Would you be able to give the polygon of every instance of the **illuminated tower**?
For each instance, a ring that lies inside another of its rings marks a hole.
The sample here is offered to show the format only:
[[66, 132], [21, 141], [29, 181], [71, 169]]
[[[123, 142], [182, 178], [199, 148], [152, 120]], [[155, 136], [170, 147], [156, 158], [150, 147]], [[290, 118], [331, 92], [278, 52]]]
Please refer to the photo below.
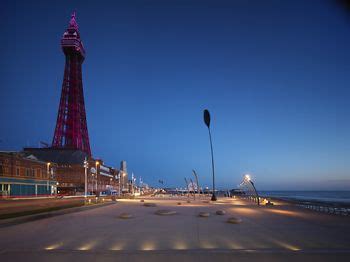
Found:
[[85, 51], [82, 42], [81, 42], [75, 13], [73, 13], [67, 29], [62, 36], [61, 43], [62, 49], [65, 55], [65, 66], [63, 83], [55, 131], [52, 143], [52, 148], [64, 148], [77, 150], [81, 150], [91, 156], [85, 109], [84, 100], [82, 80], [82, 66], [85, 56]]

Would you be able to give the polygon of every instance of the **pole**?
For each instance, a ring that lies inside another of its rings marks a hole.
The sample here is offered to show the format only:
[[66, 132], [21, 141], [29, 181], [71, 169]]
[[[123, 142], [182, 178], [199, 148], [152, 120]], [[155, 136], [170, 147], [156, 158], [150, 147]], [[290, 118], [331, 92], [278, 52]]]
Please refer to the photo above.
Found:
[[84, 164], [85, 174], [84, 189], [84, 195], [86, 199], [87, 196], [87, 159], [85, 156]]
[[254, 184], [251, 180], [249, 180], [251, 184], [252, 185], [254, 190], [257, 197], [257, 203], [259, 207], [260, 204], [259, 195], [258, 194]]
[[196, 174], [195, 170], [192, 170], [196, 180], [197, 188], [199, 196], [200, 196], [200, 188], [198, 178], [197, 172]]
[[95, 164], [96, 170], [96, 182], [95, 180], [96, 184], [96, 196], [98, 196], [98, 166], [99, 162], [97, 160]]
[[214, 201], [218, 200], [217, 199], [215, 193], [215, 174], [214, 165], [213, 150], [212, 143], [211, 132], [210, 127], [208, 127], [210, 142], [211, 152], [212, 168], [212, 173], [213, 187], [213, 191], [211, 200]]
[[190, 191], [189, 190], [189, 186], [186, 178], [184, 178], [186, 185], [188, 193], [188, 199], [189, 197]]
[[194, 201], [195, 199], [195, 191], [194, 184], [191, 178], [190, 177], [190, 181], [191, 183], [194, 196]]
[[85, 198], [87, 197], [88, 185], [87, 179], [88, 169], [88, 163], [87, 158], [86, 156], [84, 161], [85, 173], [85, 184], [84, 188], [85, 186], [84, 190]]
[[121, 194], [121, 171], [119, 171], [118, 176], [118, 180], [119, 184], [118, 182], [119, 186], [119, 198]]
[[[47, 173], [48, 179], [47, 188], [47, 192], [49, 190], [50, 178], [50, 164], [52, 163], [48, 162], [47, 165]], [[51, 196], [51, 189], [49, 193]]]
[[122, 173], [122, 193], [123, 195], [124, 183], [124, 173]]
[[134, 195], [134, 176], [132, 172], [132, 178], [131, 182], [132, 190], [132, 195]]

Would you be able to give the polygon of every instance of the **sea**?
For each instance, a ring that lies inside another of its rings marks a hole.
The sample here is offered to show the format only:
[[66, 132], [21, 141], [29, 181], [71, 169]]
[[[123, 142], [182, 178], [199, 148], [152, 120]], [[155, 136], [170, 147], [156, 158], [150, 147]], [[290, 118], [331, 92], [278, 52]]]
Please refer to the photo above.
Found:
[[297, 200], [306, 201], [312, 201], [332, 203], [337, 203], [350, 204], [350, 191], [258, 191], [259, 195], [267, 197], [275, 197], [283, 199]]

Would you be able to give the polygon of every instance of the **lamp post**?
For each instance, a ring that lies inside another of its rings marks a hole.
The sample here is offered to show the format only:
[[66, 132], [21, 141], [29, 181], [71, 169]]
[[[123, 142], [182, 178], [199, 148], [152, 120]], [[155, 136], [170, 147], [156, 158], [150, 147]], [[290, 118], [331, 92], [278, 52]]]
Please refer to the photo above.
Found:
[[118, 177], [119, 191], [119, 198], [121, 194], [121, 171], [118, 172]]
[[87, 177], [88, 163], [87, 158], [86, 156], [84, 162], [85, 176], [84, 191], [84, 195], [86, 199], [87, 196]]
[[200, 196], [200, 188], [198, 178], [197, 172], [196, 174], [195, 170], [192, 170], [192, 171], [194, 175], [196, 180], [197, 188], [199, 196]]
[[97, 160], [95, 164], [96, 170], [96, 196], [98, 196], [98, 165], [100, 164]]
[[195, 199], [195, 191], [194, 184], [191, 178], [190, 179], [190, 180], [193, 192], [194, 196], [194, 201]]
[[190, 195], [190, 192], [188, 182], [186, 178], [184, 178], [186, 185], [188, 193], [188, 199]]
[[90, 194], [93, 195], [94, 189], [94, 173], [91, 173], [91, 177], [90, 188], [91, 189]]
[[246, 174], [244, 180], [251, 184], [255, 192], [257, 199], [257, 204], [260, 205], [259, 195], [258, 194], [254, 184], [250, 177], [250, 175]]
[[[49, 161], [47, 164], [47, 173], [48, 179], [47, 188], [47, 192], [49, 190], [50, 178], [50, 167], [51, 163]], [[50, 191], [50, 196], [51, 194], [51, 189]]]
[[133, 197], [135, 194], [135, 187], [134, 189], [135, 185], [134, 186], [135, 181], [134, 174], [132, 173], [131, 185], [132, 187], [132, 193]]
[[121, 192], [123, 195], [124, 185], [124, 172], [122, 172], [121, 175]]
[[213, 191], [211, 200], [214, 201], [218, 200], [217, 199], [215, 193], [215, 173], [214, 164], [213, 151], [212, 142], [210, 126], [210, 114], [208, 110], [206, 108], [204, 111], [204, 121], [206, 125], [208, 128], [210, 142], [211, 152], [212, 170], [212, 175], [213, 187]]

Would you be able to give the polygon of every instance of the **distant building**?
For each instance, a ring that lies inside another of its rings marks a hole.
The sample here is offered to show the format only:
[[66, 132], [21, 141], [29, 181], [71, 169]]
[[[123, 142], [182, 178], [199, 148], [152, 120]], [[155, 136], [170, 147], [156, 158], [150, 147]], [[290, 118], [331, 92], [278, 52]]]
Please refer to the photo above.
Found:
[[35, 156], [18, 152], [0, 152], [0, 196], [29, 196], [52, 195], [56, 194], [57, 190], [56, 186], [57, 182], [56, 177], [56, 165], [53, 163], [38, 160]]
[[56, 175], [58, 184], [57, 189], [59, 194], [67, 194], [71, 195], [84, 194], [85, 190], [85, 172], [84, 161], [86, 157], [88, 162], [87, 175], [87, 186], [88, 184], [87, 193], [94, 194], [117, 189], [118, 185], [117, 176], [117, 170], [104, 164], [103, 160], [99, 159], [95, 159], [88, 157], [87, 153], [77, 150], [49, 148], [24, 148], [23, 153], [27, 155], [32, 155], [41, 160], [47, 162], [51, 162], [56, 164]]
[[121, 160], [120, 171], [120, 177], [122, 189], [122, 191], [129, 191], [128, 184], [128, 177], [127, 168], [127, 164], [125, 160], [123, 160], [122, 162]]

